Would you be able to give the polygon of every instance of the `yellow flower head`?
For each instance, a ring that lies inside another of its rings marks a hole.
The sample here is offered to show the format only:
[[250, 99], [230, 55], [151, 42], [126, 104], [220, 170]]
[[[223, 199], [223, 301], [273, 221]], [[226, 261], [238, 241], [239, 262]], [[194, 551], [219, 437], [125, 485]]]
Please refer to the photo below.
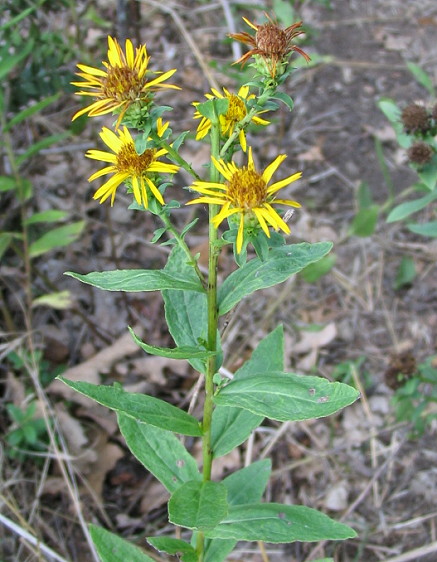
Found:
[[267, 16], [269, 20], [267, 24], [259, 25], [255, 24], [243, 17], [243, 20], [256, 32], [254, 37], [246, 32], [230, 34], [230, 37], [246, 44], [252, 48], [233, 64], [244, 63], [252, 56], [259, 56], [265, 61], [270, 74], [272, 78], [276, 77], [278, 70], [284, 71], [283, 64], [287, 61], [290, 54], [294, 51], [304, 57], [308, 63], [311, 58], [299, 47], [293, 43], [294, 38], [304, 33], [302, 26], [302, 22], [298, 22], [284, 29], [281, 28]]
[[257, 222], [268, 238], [270, 236], [269, 225], [288, 234], [291, 230], [271, 204], [281, 204], [293, 207], [302, 206], [296, 201], [284, 199], [276, 199], [276, 194], [279, 190], [300, 178], [302, 173], [298, 172], [275, 183], [269, 185], [271, 178], [280, 165], [286, 159], [286, 154], [281, 154], [260, 173], [256, 170], [253, 159], [251, 146], [249, 146], [247, 167], [239, 167], [233, 162], [228, 162], [211, 158], [215, 167], [225, 179], [224, 183], [201, 181], [195, 181], [190, 188], [204, 195], [204, 196], [191, 201], [186, 204], [203, 203], [222, 205], [222, 210], [213, 218], [213, 224], [217, 228], [224, 219], [238, 213], [240, 218], [236, 244], [237, 252], [240, 253], [243, 245], [244, 225], [252, 225]]
[[[223, 137], [228, 137], [234, 132], [235, 126], [245, 118], [247, 114], [246, 101], [255, 98], [254, 94], [249, 95], [249, 86], [243, 86], [239, 89], [238, 94], [232, 94], [225, 88], [223, 88], [224, 95], [214, 88], [211, 89], [212, 94], [207, 93], [205, 96], [208, 100], [216, 98], [221, 99], [228, 98], [229, 104], [227, 112], [219, 117], [221, 133]], [[212, 125], [210, 119], [202, 116], [200, 112], [196, 110], [194, 114], [194, 119], [202, 118], [197, 129], [196, 140], [204, 138], [210, 130]], [[247, 146], [245, 133], [243, 129], [239, 131], [239, 141], [243, 151], [246, 152]], [[254, 123], [260, 125], [268, 125], [269, 122], [255, 115], [251, 120]], [[192, 104], [197, 108], [199, 101]], [[258, 115], [265, 112], [261, 110]]]
[[[72, 82], [72, 84], [86, 90], [75, 93], [78, 95], [94, 97], [96, 101], [75, 113], [73, 120], [86, 113], [90, 116], [97, 116], [120, 110], [120, 114], [117, 121], [118, 127], [126, 111], [132, 104], [137, 103], [148, 104], [153, 97], [151, 93], [162, 88], [168, 88], [179, 89], [176, 85], [162, 84], [175, 73], [176, 68], [165, 72], [153, 72], [147, 69], [150, 58], [147, 54], [146, 44], [134, 50], [131, 40], [126, 39], [124, 52], [116, 39], [108, 36], [108, 61], [103, 61], [104, 70], [81, 64], [76, 65], [81, 72], [76, 73], [84, 82]], [[157, 75], [151, 79], [152, 75]]]
[[[121, 184], [126, 181], [130, 183], [137, 203], [148, 209], [148, 189], [159, 202], [164, 205], [164, 200], [156, 184], [157, 174], [164, 173], [174, 174], [178, 171], [179, 167], [173, 164], [162, 162], [157, 159], [167, 153], [166, 149], [147, 148], [141, 155], [137, 153], [133, 139], [128, 129], [124, 126], [118, 131], [118, 135], [104, 126], [99, 136], [114, 153], [97, 150], [90, 150], [86, 153], [87, 157], [109, 163], [111, 164], [91, 175], [88, 181], [92, 181], [97, 178], [107, 174], [114, 174], [96, 192], [93, 197], [102, 203], [111, 196], [111, 207], [114, 202], [116, 191]], [[158, 136], [162, 136], [169, 124], [162, 124], [162, 120], [158, 118], [157, 125]]]

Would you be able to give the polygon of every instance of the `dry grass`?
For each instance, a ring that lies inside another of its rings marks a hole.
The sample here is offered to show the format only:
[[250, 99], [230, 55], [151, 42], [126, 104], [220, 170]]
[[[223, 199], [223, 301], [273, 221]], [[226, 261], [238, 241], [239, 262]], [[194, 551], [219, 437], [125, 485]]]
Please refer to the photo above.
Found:
[[[332, 12], [314, 1], [306, 0], [298, 14], [313, 31], [308, 52], [332, 55], [334, 60], [296, 73], [287, 88], [296, 105], [292, 115], [281, 109], [274, 126], [251, 139], [261, 162], [269, 161], [278, 150], [287, 152], [289, 170], [304, 169], [304, 180], [293, 186], [293, 196], [304, 204], [304, 210], [294, 217], [293, 241], [334, 240], [337, 260], [333, 271], [312, 285], [296, 277], [280, 286], [249, 297], [226, 319], [224, 346], [227, 370], [235, 371], [263, 337], [281, 321], [285, 327], [287, 367], [330, 377], [338, 364], [364, 357], [366, 363], [352, 371], [353, 382], [361, 389], [362, 399], [339, 415], [311, 422], [278, 424], [274, 421], [259, 428], [241, 449], [220, 460], [216, 470], [222, 474], [269, 455], [273, 462], [273, 475], [266, 494], [266, 500], [299, 503], [318, 508], [355, 527], [359, 538], [339, 544], [277, 546], [241, 544], [229, 561], [303, 561], [332, 556], [338, 561], [433, 561], [437, 558], [435, 426], [430, 426], [421, 438], [410, 439], [408, 423], [396, 423], [384, 374], [390, 354], [410, 349], [419, 362], [436, 352], [436, 244], [410, 234], [401, 224], [386, 225], [382, 216], [372, 238], [350, 237], [348, 229], [355, 210], [355, 193], [360, 181], [368, 182], [376, 201], [384, 201], [386, 188], [374, 149], [374, 137], [382, 139], [388, 166], [398, 193], [415, 180], [399, 153], [375, 104], [380, 96], [391, 96], [401, 103], [428, 98], [404, 66], [408, 59], [435, 73], [437, 16], [433, 0], [409, 1], [399, 9], [397, 0], [332, 1]], [[198, 380], [185, 364], [145, 357], [131, 348], [125, 325], [136, 323], [156, 345], [169, 344], [158, 294], [143, 297], [96, 292], [62, 276], [65, 269], [83, 272], [118, 267], [160, 267], [169, 249], [147, 243], [154, 228], [152, 218], [129, 214], [122, 196], [111, 212], [92, 201], [86, 180], [93, 166], [82, 157], [86, 147], [95, 146], [97, 128], [112, 121], [90, 122], [80, 136], [39, 154], [23, 171], [36, 188], [31, 209], [61, 208], [88, 223], [81, 241], [37, 260], [30, 279], [21, 262], [9, 253], [0, 264], [2, 286], [2, 361], [13, 349], [29, 351], [21, 371], [4, 362], [1, 371], [0, 429], [5, 434], [11, 427], [4, 406], [11, 402], [21, 407], [35, 399], [48, 431], [48, 453], [27, 456], [24, 462], [9, 459], [5, 442], [0, 460], [0, 533], [2, 561], [96, 560], [85, 523], [98, 523], [144, 545], [144, 536], [171, 530], [166, 519], [164, 491], [127, 452], [111, 414], [55, 385], [41, 386], [35, 353], [40, 349], [52, 364], [65, 364], [90, 381], [119, 381], [132, 390], [148, 392], [197, 411]], [[106, 32], [145, 41], [159, 69], [177, 68], [182, 94], [164, 93], [160, 101], [176, 105], [171, 116], [175, 132], [193, 128], [191, 101], [200, 99], [211, 86], [234, 84], [224, 65], [239, 55], [222, 37], [240, 27], [242, 11], [233, 2], [147, 1], [126, 3], [125, 10], [139, 10], [139, 20], [102, 1], [96, 4], [97, 15], [112, 26], [106, 30], [85, 17], [86, 3], [77, 2], [75, 10], [41, 14], [41, 24], [50, 29], [62, 28], [82, 40], [79, 61], [91, 51], [99, 62], [104, 54]], [[78, 101], [65, 94], [48, 115], [39, 115], [16, 130], [16, 151], [55, 130], [65, 129]], [[76, 299], [72, 310], [29, 309], [28, 291], [43, 292], [53, 287], [71, 290]], [[401, 256], [413, 256], [419, 274], [410, 288], [394, 291], [393, 282]], [[190, 139], [183, 150], [197, 169], [205, 156]], [[18, 214], [16, 202], [2, 195], [6, 207], [2, 214]], [[203, 232], [189, 238], [190, 246], [202, 250]], [[226, 274], [234, 267], [230, 256], [224, 256], [220, 269]], [[193, 217], [189, 208], [179, 211], [181, 224]], [[324, 326], [324, 331], [307, 333], [310, 325]], [[208, 65], [211, 58], [218, 60], [218, 70]], [[246, 12], [255, 20], [261, 10]], [[68, 64], [73, 72], [76, 59]]]

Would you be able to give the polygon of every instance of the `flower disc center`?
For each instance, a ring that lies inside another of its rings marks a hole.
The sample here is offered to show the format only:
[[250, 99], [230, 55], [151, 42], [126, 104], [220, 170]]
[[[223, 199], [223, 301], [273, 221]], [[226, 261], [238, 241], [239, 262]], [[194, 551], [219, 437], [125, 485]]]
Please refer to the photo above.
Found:
[[253, 169], [243, 168], [236, 171], [232, 176], [228, 185], [228, 196], [234, 206], [249, 210], [261, 206], [266, 201], [267, 193], [267, 184], [260, 174]]
[[256, 34], [256, 44], [258, 49], [264, 54], [268, 56], [275, 56], [282, 58], [287, 52], [288, 42], [286, 32], [275, 25], [269, 23], [259, 27]]
[[117, 160], [116, 165], [119, 172], [129, 173], [129, 175], [139, 177], [145, 172], [154, 160], [156, 150], [152, 149], [147, 149], [140, 155], [136, 152], [134, 143], [126, 143], [121, 149], [117, 155]]
[[140, 77], [136, 69], [125, 67], [110, 67], [107, 72], [107, 76], [103, 81], [103, 92], [105, 97], [115, 99], [118, 101], [124, 101], [126, 100], [133, 101], [139, 98], [146, 81], [145, 77]]

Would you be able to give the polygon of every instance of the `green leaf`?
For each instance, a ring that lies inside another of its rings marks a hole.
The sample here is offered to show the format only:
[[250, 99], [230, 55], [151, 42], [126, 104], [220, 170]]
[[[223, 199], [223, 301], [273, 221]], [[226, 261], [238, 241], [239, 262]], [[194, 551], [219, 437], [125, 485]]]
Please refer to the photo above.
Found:
[[421, 68], [416, 64], [412, 62], [407, 62], [406, 65], [417, 81], [417, 82], [425, 88], [432, 97], [436, 97], [436, 91], [433, 84], [431, 77]]
[[412, 201], [408, 201], [401, 204], [395, 207], [389, 214], [386, 220], [389, 223], [401, 220], [420, 210], [424, 208], [433, 201], [437, 199], [437, 191], [430, 193], [423, 197]]
[[196, 105], [196, 110], [204, 117], [208, 119], [212, 122], [217, 122], [220, 115], [224, 115], [228, 111], [229, 103], [229, 98], [222, 98], [220, 99], [214, 98], [207, 101]]
[[63, 291], [42, 295], [32, 301], [32, 306], [34, 308], [40, 306], [47, 306], [54, 309], [59, 310], [66, 310], [72, 308], [73, 302], [71, 295], [71, 293], [67, 290]]
[[[207, 301], [206, 294], [192, 291], [182, 291], [166, 290], [162, 293], [164, 302], [166, 321], [172, 337], [178, 347], [198, 347], [199, 343], [207, 340]], [[176, 273], [188, 282], [200, 284], [192, 267], [187, 262], [184, 252], [177, 245], [172, 251], [165, 267], [164, 272], [169, 275], [175, 275]], [[190, 359], [189, 361], [195, 370], [205, 373], [205, 362], [200, 359]]]
[[294, 102], [292, 98], [287, 94], [283, 92], [276, 92], [272, 97], [281, 101], [287, 106], [290, 111], [292, 111], [294, 106]]
[[434, 154], [430, 162], [417, 171], [418, 175], [422, 182], [428, 189], [432, 191], [436, 189], [437, 175], [437, 154]]
[[289, 1], [283, 0], [273, 0], [273, 11], [281, 23], [286, 27], [293, 21], [297, 18], [294, 17], [296, 16], [295, 11], [293, 7]]
[[122, 388], [115, 386], [95, 385], [85, 382], [71, 381], [59, 376], [57, 378], [75, 390], [101, 404], [118, 412], [122, 412], [135, 419], [157, 427], [185, 435], [197, 436], [201, 436], [202, 432], [198, 420], [184, 411], [162, 400], [143, 394], [125, 392]]
[[12, 127], [16, 125], [35, 114], [41, 111], [59, 98], [61, 94], [60, 92], [57, 93], [30, 106], [24, 109], [18, 113], [9, 121], [7, 123], [4, 130], [9, 131]]
[[22, 234], [13, 232], [0, 232], [0, 259], [8, 249], [14, 239], [22, 239]]
[[181, 442], [172, 432], [135, 420], [122, 412], [118, 412], [118, 422], [120, 430], [129, 448], [136, 458], [142, 463], [144, 467], [156, 477], [171, 494], [186, 482], [201, 479], [196, 460], [190, 455]]
[[64, 219], [69, 214], [65, 211], [57, 210], [47, 210], [42, 212], [33, 214], [33, 215], [26, 219], [25, 224], [29, 225], [39, 223], [46, 222], [55, 222]]
[[13, 177], [7, 176], [0, 176], [0, 192], [4, 192], [13, 190], [15, 189], [17, 184], [15, 179]]
[[267, 261], [262, 261], [258, 258], [253, 259], [227, 277], [221, 286], [218, 293], [219, 311], [220, 315], [226, 314], [243, 298], [257, 290], [273, 286], [284, 281], [311, 263], [318, 261], [332, 249], [332, 242], [321, 242], [314, 244], [302, 243], [273, 248], [270, 252]]
[[379, 108], [384, 114], [387, 118], [392, 124], [396, 124], [400, 122], [401, 116], [401, 110], [393, 100], [389, 98], [381, 98], [377, 104]]
[[160, 552], [164, 552], [171, 555], [178, 555], [178, 558], [183, 562], [197, 562], [198, 560], [197, 554], [194, 548], [188, 543], [180, 539], [162, 536], [163, 537], [147, 537], [147, 542]]
[[254, 373], [240, 380], [235, 380], [220, 389], [214, 400], [217, 405], [238, 407], [246, 409], [254, 413], [280, 421], [296, 421], [327, 416], [352, 403], [359, 397], [359, 392], [350, 386], [337, 382], [332, 383], [323, 378], [282, 372]]
[[359, 210], [355, 216], [351, 224], [350, 229], [350, 233], [357, 236], [363, 237], [367, 237], [372, 235], [376, 227], [378, 217], [379, 209], [379, 205], [373, 205], [369, 207]]
[[[256, 462], [235, 472], [223, 480], [223, 484], [227, 487], [228, 493], [228, 504], [234, 505], [259, 502], [263, 494], [271, 472], [271, 463], [270, 459], [265, 459]], [[237, 542], [232, 539], [206, 539], [205, 544], [205, 562], [223, 562], [234, 548]]]
[[46, 233], [33, 243], [30, 245], [29, 250], [30, 256], [33, 258], [45, 253], [55, 248], [63, 247], [68, 245], [79, 237], [85, 226], [85, 221], [80, 221], [69, 224], [53, 229]]
[[431, 222], [419, 224], [412, 224], [408, 225], [408, 229], [412, 232], [420, 235], [427, 236], [434, 238], [437, 238], [437, 221], [431, 221]]
[[304, 280], [308, 283], [313, 283], [331, 271], [335, 264], [337, 259], [335, 254], [330, 254], [325, 256], [318, 261], [309, 265], [302, 270], [300, 274]]
[[217, 482], [209, 481], [203, 482], [195, 480], [185, 483], [174, 492], [171, 497], [168, 505], [169, 517], [169, 521], [174, 524], [187, 528], [203, 531], [214, 528], [219, 522], [225, 518], [228, 512], [227, 495], [227, 487], [221, 482]]
[[396, 277], [393, 285], [395, 290], [397, 290], [403, 287], [410, 285], [416, 277], [416, 270], [413, 258], [409, 257], [403, 256], [400, 264], [398, 268], [396, 273]]
[[203, 292], [203, 288], [198, 280], [193, 280], [185, 278], [183, 276], [161, 270], [112, 270], [114, 271], [94, 272], [84, 275], [72, 272], [66, 272], [65, 274], [86, 283], [104, 290], [113, 291], [138, 292], [143, 291], [155, 291], [167, 289], [173, 289], [179, 291], [188, 291]]
[[46, 137], [30, 146], [25, 152], [19, 155], [16, 159], [17, 164], [20, 165], [28, 159], [44, 149], [46, 149], [55, 144], [64, 140], [72, 134], [68, 131], [62, 133], [56, 134]]
[[253, 352], [250, 359], [243, 364], [241, 368], [236, 371], [234, 375], [234, 380], [240, 380], [244, 377], [249, 376], [254, 373], [274, 371], [282, 371], [284, 367], [284, 347], [283, 326], [279, 325], [271, 332], [267, 336], [261, 340], [256, 348]]
[[[213, 412], [212, 423], [212, 448], [215, 459], [228, 453], [247, 439], [253, 430], [261, 424], [264, 417], [240, 408], [217, 406]], [[278, 370], [282, 370], [284, 353], [283, 344], [283, 326], [279, 326], [264, 338], [253, 352], [251, 358], [234, 374], [234, 380], [239, 380], [255, 372]]]
[[212, 423], [212, 448], [214, 458], [226, 455], [236, 447], [245, 441], [253, 431], [260, 425], [263, 420], [263, 416], [235, 407], [227, 407], [217, 406], [213, 412]]
[[4, 81], [4, 79], [24, 58], [28, 56], [31, 52], [33, 48], [34, 44], [33, 40], [29, 40], [24, 43], [22, 50], [12, 55], [9, 51], [9, 47], [4, 45], [0, 52], [0, 80]]
[[285, 543], [297, 541], [310, 542], [325, 540], [342, 540], [356, 537], [355, 531], [342, 523], [338, 523], [319, 511], [303, 506], [293, 506], [274, 503], [256, 503], [229, 507], [229, 515], [212, 529], [206, 531], [205, 536], [212, 538], [216, 538], [252, 541], [261, 541], [273, 543]]
[[357, 196], [358, 209], [365, 209], [371, 207], [373, 202], [372, 194], [370, 189], [368, 183], [364, 182], [360, 182], [358, 188], [356, 198]]
[[118, 561], [133, 562], [154, 562], [154, 560], [137, 547], [124, 539], [104, 529], [91, 524], [89, 526], [90, 534], [97, 551], [102, 562], [114, 562]]
[[267, 485], [271, 472], [271, 459], [265, 459], [255, 462], [235, 472], [223, 480], [223, 484], [227, 487], [227, 497], [229, 505], [238, 505], [251, 503], [255, 503], [260, 501]]
[[214, 355], [215, 355], [215, 352], [210, 351], [196, 347], [187, 346], [177, 347], [173, 349], [154, 346], [145, 343], [138, 338], [129, 326], [129, 330], [134, 340], [140, 348], [141, 348], [146, 352], [152, 355], [156, 355], [169, 358], [178, 359], [187, 359], [196, 358], [205, 359]]

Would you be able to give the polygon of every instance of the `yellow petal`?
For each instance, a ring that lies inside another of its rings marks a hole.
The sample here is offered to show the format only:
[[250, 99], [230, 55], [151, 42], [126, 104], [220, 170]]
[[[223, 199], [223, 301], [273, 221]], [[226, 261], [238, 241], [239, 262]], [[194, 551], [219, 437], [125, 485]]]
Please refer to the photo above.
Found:
[[[267, 192], [270, 195], [276, 192], [282, 188], [297, 180], [302, 176], [302, 172], [298, 172], [294, 174], [277, 182], [276, 182], [268, 187]], [[264, 178], [264, 173], [263, 176]]]
[[262, 178], [266, 181], [264, 182], [269, 183], [270, 180], [275, 171], [277, 170], [281, 163], [285, 160], [287, 156], [284, 154], [282, 154], [277, 156], [277, 157], [272, 163], [267, 166], [262, 175]]

